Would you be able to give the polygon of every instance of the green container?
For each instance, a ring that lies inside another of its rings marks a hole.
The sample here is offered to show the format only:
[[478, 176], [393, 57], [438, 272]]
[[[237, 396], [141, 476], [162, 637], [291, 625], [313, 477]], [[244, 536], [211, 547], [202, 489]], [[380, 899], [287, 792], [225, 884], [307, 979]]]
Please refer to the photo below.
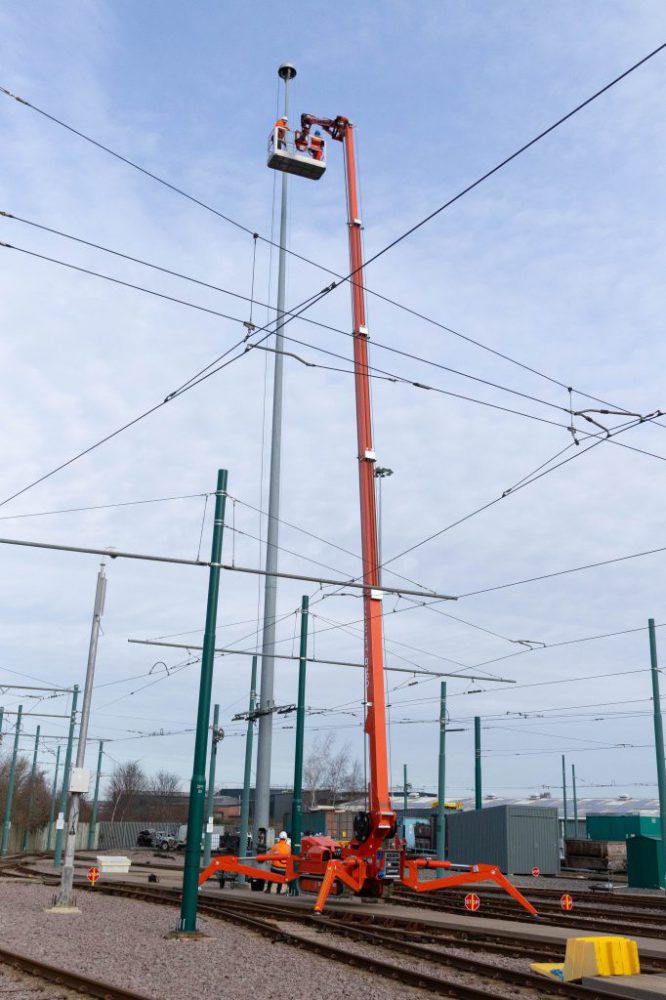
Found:
[[664, 862], [661, 838], [641, 836], [631, 836], [626, 840], [627, 850], [627, 864], [628, 886], [634, 888], [663, 888], [665, 883], [664, 874]]
[[661, 837], [661, 825], [659, 817], [637, 814], [587, 814], [586, 825], [587, 838], [591, 840], [608, 841], [624, 841], [630, 836]]
[[302, 831], [317, 835], [327, 835], [326, 813], [323, 811], [314, 811], [312, 812], [302, 812]]

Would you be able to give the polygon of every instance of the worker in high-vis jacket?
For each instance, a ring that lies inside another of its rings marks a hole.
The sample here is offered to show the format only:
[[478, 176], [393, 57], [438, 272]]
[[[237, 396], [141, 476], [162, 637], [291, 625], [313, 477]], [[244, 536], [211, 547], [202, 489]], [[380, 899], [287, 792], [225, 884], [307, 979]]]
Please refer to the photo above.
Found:
[[[269, 852], [271, 865], [270, 870], [272, 874], [284, 875], [286, 872], [288, 858], [291, 854], [291, 847], [286, 831], [281, 831], [278, 839]], [[268, 880], [263, 891], [270, 893], [272, 884]], [[276, 883], [278, 895], [282, 890], [282, 883]]]
[[274, 126], [277, 131], [277, 149], [286, 149], [286, 137], [288, 130], [288, 120], [285, 116], [278, 118]]

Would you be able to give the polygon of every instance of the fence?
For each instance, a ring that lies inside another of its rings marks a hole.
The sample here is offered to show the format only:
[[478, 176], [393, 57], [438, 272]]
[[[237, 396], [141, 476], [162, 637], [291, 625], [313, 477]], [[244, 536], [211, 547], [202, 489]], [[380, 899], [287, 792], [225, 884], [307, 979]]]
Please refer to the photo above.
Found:
[[[28, 835], [27, 850], [31, 852], [40, 852], [48, 849], [53, 850], [55, 846], [56, 834], [55, 823], [52, 829], [50, 848], [47, 844], [48, 826]], [[8, 846], [8, 853], [17, 853], [21, 851], [23, 846], [24, 832], [23, 828], [11, 828]], [[89, 823], [79, 823], [77, 830], [75, 849], [84, 851], [87, 847]], [[93, 848], [98, 845], [94, 842]], [[97, 832], [99, 834], [99, 824]]]
[[[137, 846], [137, 839], [140, 831], [146, 829], [158, 829], [172, 836], [177, 836], [180, 828], [179, 823], [168, 823], [157, 825], [150, 821], [122, 821], [116, 822], [105, 821], [97, 823], [92, 845], [92, 849], [103, 851], [122, 849], [130, 849]], [[53, 850], [55, 846], [56, 832], [54, 823], [51, 835], [51, 844], [47, 845], [47, 827], [28, 835], [27, 850], [33, 852]], [[19, 827], [11, 829], [8, 848], [8, 853], [17, 853], [22, 850], [24, 831]], [[76, 850], [86, 850], [88, 845], [89, 822], [80, 822], [77, 829]]]
[[101, 850], [128, 849], [137, 846], [137, 839], [140, 831], [146, 829], [158, 829], [165, 832], [171, 836], [178, 836], [181, 823], [166, 823], [157, 825], [153, 822], [123, 821], [117, 822], [105, 821], [98, 824], [97, 848]]

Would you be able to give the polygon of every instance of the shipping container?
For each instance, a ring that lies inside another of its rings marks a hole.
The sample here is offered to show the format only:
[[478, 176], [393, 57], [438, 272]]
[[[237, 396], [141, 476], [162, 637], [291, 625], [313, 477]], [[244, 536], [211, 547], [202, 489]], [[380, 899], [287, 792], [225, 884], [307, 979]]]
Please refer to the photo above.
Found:
[[634, 888], [664, 888], [664, 858], [661, 838], [634, 835], [627, 838], [626, 844], [627, 850], [627, 866], [628, 886]]
[[448, 858], [453, 863], [472, 864], [477, 862], [495, 864], [506, 874], [529, 874], [536, 866], [543, 875], [557, 875], [560, 869], [558, 815], [555, 807], [501, 805], [457, 813], [446, 817]]
[[639, 813], [632, 814], [588, 814], [586, 818], [586, 830], [588, 839], [604, 841], [624, 841], [629, 836], [638, 836], [661, 837], [661, 824], [658, 816]]

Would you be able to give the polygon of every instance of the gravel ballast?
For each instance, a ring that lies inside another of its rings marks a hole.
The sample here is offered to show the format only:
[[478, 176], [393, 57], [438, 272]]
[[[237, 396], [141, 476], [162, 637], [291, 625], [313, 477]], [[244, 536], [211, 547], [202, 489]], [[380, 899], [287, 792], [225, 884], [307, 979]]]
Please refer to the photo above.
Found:
[[4, 947], [39, 960], [142, 993], [156, 1000], [299, 1000], [346, 1000], [360, 995], [366, 1000], [423, 1000], [434, 994], [393, 983], [280, 943], [274, 943], [254, 933], [211, 918], [200, 918], [200, 928], [206, 936], [195, 941], [167, 937], [177, 927], [178, 909], [95, 894], [93, 890], [82, 890], [75, 895], [81, 914], [63, 915], [44, 912], [52, 903], [55, 889], [40, 885], [0, 881], [0, 935]]
[[35, 977], [23, 973], [6, 966], [0, 966], [0, 997], [9, 1000], [81, 1000], [81, 995], [65, 989], [56, 985], [47, 983]]

